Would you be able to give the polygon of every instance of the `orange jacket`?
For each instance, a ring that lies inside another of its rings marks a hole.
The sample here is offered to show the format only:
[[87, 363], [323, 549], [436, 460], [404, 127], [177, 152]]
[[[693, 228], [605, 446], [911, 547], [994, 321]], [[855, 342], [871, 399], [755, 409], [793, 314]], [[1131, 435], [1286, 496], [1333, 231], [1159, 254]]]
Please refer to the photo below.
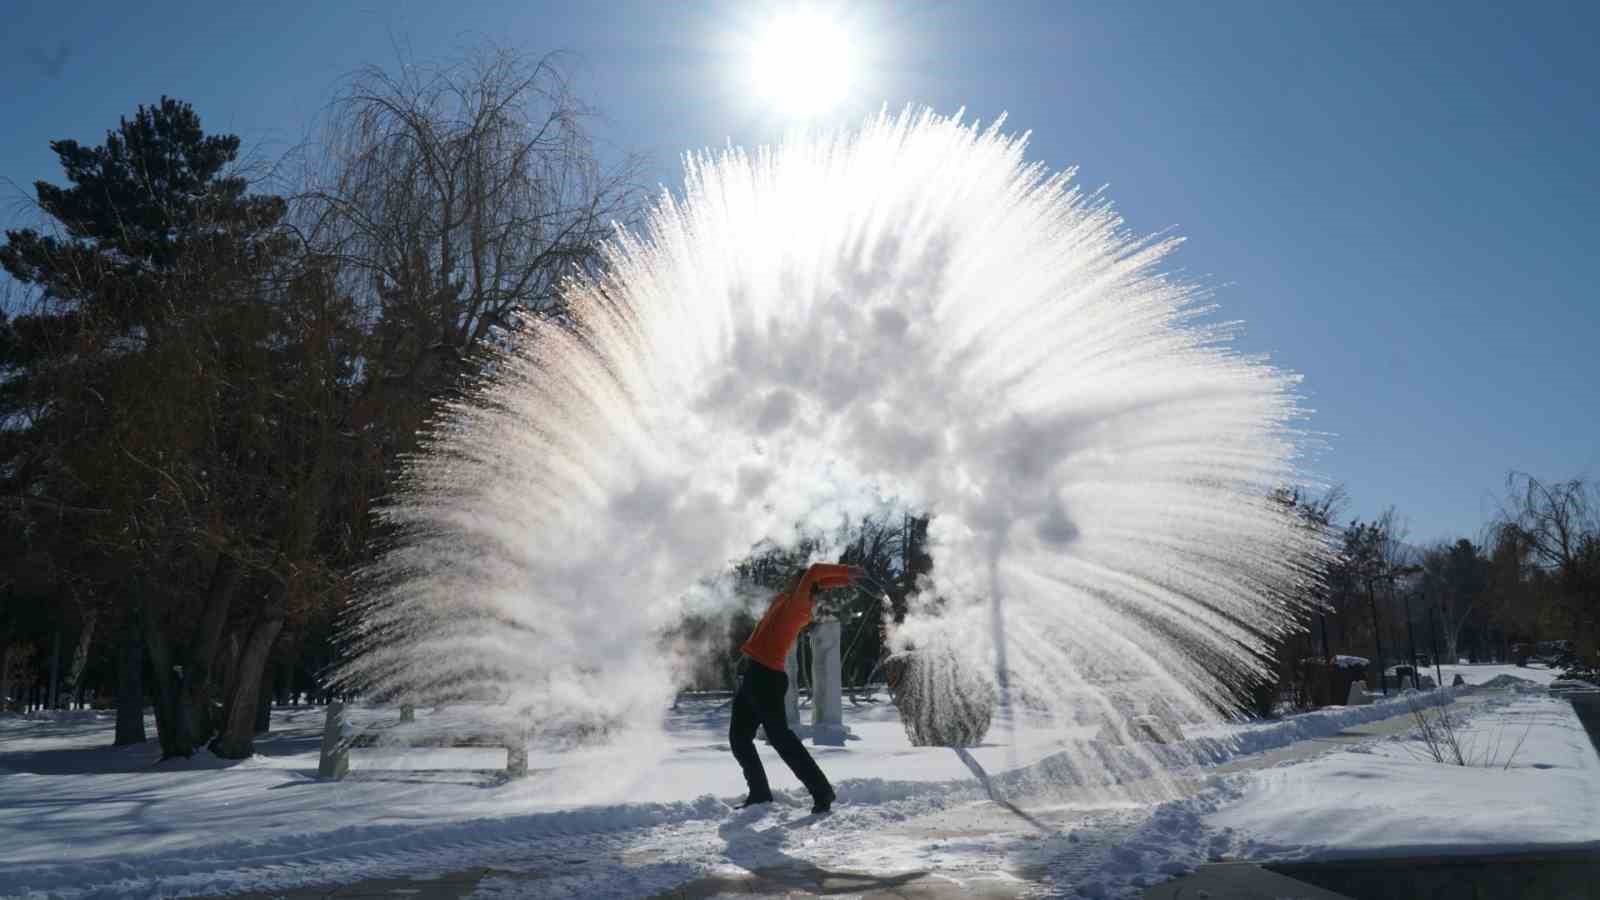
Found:
[[777, 595], [741, 650], [754, 661], [773, 670], [783, 671], [785, 659], [798, 634], [813, 619], [812, 586], [827, 588], [845, 587], [853, 582], [853, 566], [817, 563], [811, 566], [791, 589]]

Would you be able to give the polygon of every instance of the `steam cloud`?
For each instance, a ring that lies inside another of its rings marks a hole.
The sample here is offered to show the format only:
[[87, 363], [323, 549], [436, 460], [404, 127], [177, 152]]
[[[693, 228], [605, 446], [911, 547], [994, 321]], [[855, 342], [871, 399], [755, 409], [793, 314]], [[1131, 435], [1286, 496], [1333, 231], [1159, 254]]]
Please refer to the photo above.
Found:
[[842, 522], [892, 507], [932, 512], [933, 579], [894, 640], [959, 656], [966, 676], [998, 667], [1018, 707], [1066, 722], [1091, 722], [1114, 707], [1139, 711], [1159, 695], [1184, 719], [1214, 718], [1226, 686], [1252, 672], [1260, 642], [1290, 625], [1303, 560], [1321, 546], [1266, 498], [1273, 487], [1294, 480], [1300, 440], [1294, 376], [1228, 350], [1225, 330], [1200, 323], [1202, 292], [1159, 271], [1176, 240], [1131, 238], [1107, 201], [1024, 159], [1024, 139], [922, 111], [875, 117], [852, 135], [690, 157], [683, 199], [663, 195], [642, 233], [617, 236], [606, 276], [568, 284], [569, 321], [528, 320], [478, 392], [448, 413], [387, 513], [403, 537], [376, 567], [342, 679], [383, 695], [438, 699], [481, 698], [537, 735], [620, 721], [655, 721], [672, 688], [656, 636], [691, 604], [730, 603], [733, 587], [718, 576], [759, 541], [793, 542], [797, 528], [828, 535]]

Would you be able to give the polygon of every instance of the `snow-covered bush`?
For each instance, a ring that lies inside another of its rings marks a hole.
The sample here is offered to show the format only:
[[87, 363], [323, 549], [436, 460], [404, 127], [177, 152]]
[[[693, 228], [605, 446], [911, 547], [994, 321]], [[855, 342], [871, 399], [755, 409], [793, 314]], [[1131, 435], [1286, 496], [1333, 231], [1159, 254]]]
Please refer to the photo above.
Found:
[[995, 703], [995, 690], [991, 681], [949, 648], [928, 648], [908, 651], [889, 658], [884, 667], [891, 694], [912, 746], [973, 747], [981, 743], [990, 725]]
[[1581, 681], [1600, 686], [1600, 668], [1578, 664], [1565, 669], [1560, 676], [1561, 680]]

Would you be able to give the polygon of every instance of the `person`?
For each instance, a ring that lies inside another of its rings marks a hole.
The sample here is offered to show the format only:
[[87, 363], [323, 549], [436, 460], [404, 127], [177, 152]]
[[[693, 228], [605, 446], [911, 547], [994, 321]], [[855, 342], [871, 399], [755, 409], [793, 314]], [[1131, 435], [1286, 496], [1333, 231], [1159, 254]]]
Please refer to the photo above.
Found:
[[729, 733], [730, 748], [742, 769], [750, 793], [740, 808], [773, 801], [772, 792], [753, 740], [758, 728], [762, 727], [775, 750], [813, 796], [813, 814], [828, 813], [836, 796], [831, 784], [788, 724], [783, 701], [789, 684], [784, 662], [800, 631], [812, 620], [816, 592], [850, 585], [863, 573], [859, 567], [816, 562], [800, 575], [790, 589], [777, 595], [741, 650], [746, 659], [746, 668], [734, 698]]

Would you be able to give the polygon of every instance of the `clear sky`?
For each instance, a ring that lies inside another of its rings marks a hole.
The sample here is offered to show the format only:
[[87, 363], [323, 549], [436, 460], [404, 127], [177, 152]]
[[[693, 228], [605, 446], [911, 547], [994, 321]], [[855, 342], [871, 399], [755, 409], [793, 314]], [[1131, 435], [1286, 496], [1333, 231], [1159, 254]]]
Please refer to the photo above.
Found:
[[[1007, 112], [1010, 128], [1032, 131], [1031, 156], [1107, 189], [1136, 232], [1173, 228], [1189, 239], [1176, 258], [1180, 272], [1214, 288], [1224, 318], [1245, 323], [1239, 346], [1304, 374], [1312, 428], [1329, 436], [1313, 471], [1351, 492], [1350, 515], [1371, 516], [1392, 503], [1409, 523], [1412, 543], [1479, 533], [1514, 467], [1543, 478], [1600, 477], [1600, 292], [1595, 285], [1600, 194], [1600, 2], [1487, 4], [1346, 2], [828, 4], [859, 58], [843, 101], [819, 121], [852, 123], [882, 105], [922, 104], [987, 120]], [[8, 201], [37, 178], [62, 180], [46, 142], [66, 137], [97, 144], [119, 117], [165, 93], [193, 103], [209, 131], [238, 133], [258, 156], [274, 157], [301, 139], [341, 76], [362, 63], [394, 64], [396, 41], [428, 59], [483, 38], [535, 52], [573, 51], [579, 92], [602, 111], [606, 153], [646, 152], [648, 182], [676, 186], [684, 149], [774, 141], [790, 123], [753, 93], [748, 51], [775, 11], [795, 4], [451, 2], [68, 4], [6, 0], [0, 73], [6, 87], [0, 161]], [[19, 221], [9, 201], [0, 219]]]

